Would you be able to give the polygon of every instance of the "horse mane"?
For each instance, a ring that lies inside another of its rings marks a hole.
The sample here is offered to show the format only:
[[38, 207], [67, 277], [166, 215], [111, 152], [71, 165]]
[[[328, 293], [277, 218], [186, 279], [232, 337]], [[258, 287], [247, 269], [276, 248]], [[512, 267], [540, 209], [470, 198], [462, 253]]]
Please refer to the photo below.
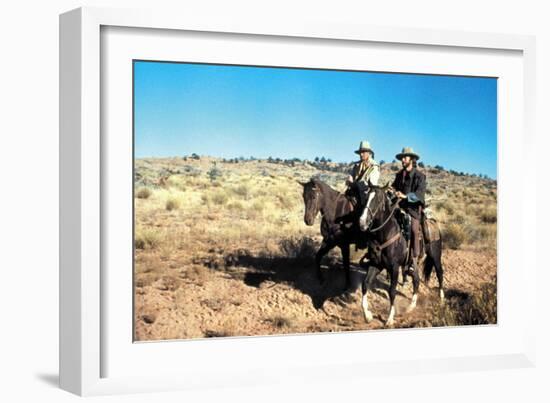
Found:
[[330, 191], [338, 193], [341, 193], [334, 189], [329, 185], [317, 177], [312, 177], [311, 179], [310, 177], [310, 182], [319, 187], [324, 191]]

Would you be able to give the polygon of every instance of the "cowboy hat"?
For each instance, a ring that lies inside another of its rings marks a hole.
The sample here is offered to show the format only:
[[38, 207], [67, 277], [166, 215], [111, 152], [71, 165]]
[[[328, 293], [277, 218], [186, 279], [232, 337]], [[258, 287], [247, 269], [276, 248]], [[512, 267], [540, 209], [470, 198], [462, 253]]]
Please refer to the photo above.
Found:
[[412, 147], [403, 147], [402, 152], [396, 155], [396, 159], [399, 160], [400, 160], [405, 156], [409, 156], [414, 158], [418, 160], [420, 157], [419, 155], [415, 153]]
[[374, 155], [373, 149], [372, 151], [369, 141], [364, 140], [360, 142], [359, 149], [354, 151], [357, 154], [359, 154], [364, 151], [367, 151]]

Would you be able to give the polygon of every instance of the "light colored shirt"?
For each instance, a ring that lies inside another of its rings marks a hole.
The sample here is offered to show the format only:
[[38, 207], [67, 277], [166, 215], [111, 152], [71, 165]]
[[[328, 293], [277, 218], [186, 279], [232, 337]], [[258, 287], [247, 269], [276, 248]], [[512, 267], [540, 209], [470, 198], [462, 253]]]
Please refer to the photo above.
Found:
[[379, 181], [380, 173], [380, 168], [379, 163], [372, 159], [368, 159], [370, 160], [366, 163], [362, 161], [356, 162], [350, 170], [349, 174], [353, 179], [354, 182], [361, 181], [368, 185], [369, 180], [372, 185], [377, 186]]

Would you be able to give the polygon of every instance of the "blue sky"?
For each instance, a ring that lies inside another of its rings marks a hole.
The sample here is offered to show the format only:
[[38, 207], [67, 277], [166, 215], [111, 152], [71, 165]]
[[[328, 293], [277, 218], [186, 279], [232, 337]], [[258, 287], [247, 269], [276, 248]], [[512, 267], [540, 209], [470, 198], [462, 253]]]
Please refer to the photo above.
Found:
[[412, 146], [421, 156], [421, 160], [430, 165], [438, 164], [450, 169], [496, 177], [497, 139], [497, 79], [489, 78], [358, 72], [152, 62], [136, 61], [134, 65], [134, 113], [135, 157], [187, 156], [192, 153], [229, 158], [244, 156], [312, 159], [323, 156], [339, 162], [349, 162], [358, 158], [353, 152], [363, 139], [369, 140], [375, 151], [377, 160], [391, 161], [403, 146]]

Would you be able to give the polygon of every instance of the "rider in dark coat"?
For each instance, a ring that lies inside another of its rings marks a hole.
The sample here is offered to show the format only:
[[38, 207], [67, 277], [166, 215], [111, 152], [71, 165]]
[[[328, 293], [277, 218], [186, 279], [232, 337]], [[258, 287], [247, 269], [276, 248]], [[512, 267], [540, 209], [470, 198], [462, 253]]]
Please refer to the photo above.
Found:
[[402, 152], [396, 155], [396, 159], [402, 161], [403, 168], [396, 175], [392, 187], [396, 192], [397, 197], [401, 199], [400, 206], [411, 218], [411, 263], [409, 267], [409, 273], [417, 269], [417, 260], [420, 253], [420, 221], [423, 208], [425, 204], [426, 176], [416, 168], [416, 163], [420, 156], [416, 154], [412, 148], [404, 147]]

